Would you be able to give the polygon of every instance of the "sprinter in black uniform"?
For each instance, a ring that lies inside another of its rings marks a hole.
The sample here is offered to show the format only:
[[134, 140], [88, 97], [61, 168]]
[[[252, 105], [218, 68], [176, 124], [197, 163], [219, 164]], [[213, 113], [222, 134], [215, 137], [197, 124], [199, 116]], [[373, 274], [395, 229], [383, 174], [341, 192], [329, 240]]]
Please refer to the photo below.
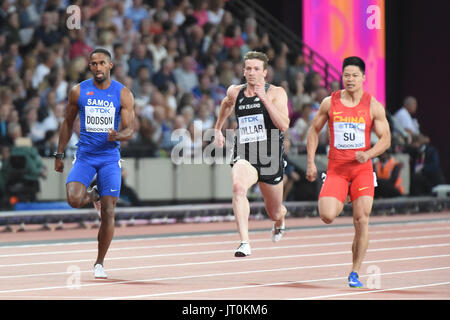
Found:
[[283, 188], [283, 132], [289, 128], [289, 120], [287, 102], [287, 94], [283, 88], [268, 84], [265, 80], [267, 73], [268, 58], [264, 53], [252, 51], [246, 54], [244, 58], [244, 74], [247, 84], [230, 86], [227, 91], [227, 96], [223, 99], [215, 127], [215, 142], [218, 147], [223, 147], [225, 139], [221, 130], [225, 121], [234, 111], [238, 122], [238, 128], [235, 139], [232, 163], [233, 207], [241, 242], [235, 253], [236, 258], [251, 255], [248, 232], [248, 220], [250, 208], [246, 193], [250, 187], [258, 182], [264, 199], [266, 210], [270, 218], [275, 221], [272, 231], [272, 238], [274, 242], [280, 240], [285, 229], [285, 217], [287, 210], [282, 204]]
[[[258, 182], [262, 182], [277, 185], [283, 178], [283, 170], [284, 166], [283, 153], [284, 153], [283, 144], [284, 137], [283, 132], [278, 129], [272, 121], [268, 112], [265, 106], [257, 95], [248, 98], [244, 93], [247, 88], [247, 84], [244, 84], [241, 88], [236, 99], [234, 110], [236, 118], [238, 122], [238, 129], [234, 138], [232, 165], [240, 159], [245, 159], [257, 170], [258, 176]], [[270, 88], [270, 84], [266, 83], [264, 87], [266, 91]]]

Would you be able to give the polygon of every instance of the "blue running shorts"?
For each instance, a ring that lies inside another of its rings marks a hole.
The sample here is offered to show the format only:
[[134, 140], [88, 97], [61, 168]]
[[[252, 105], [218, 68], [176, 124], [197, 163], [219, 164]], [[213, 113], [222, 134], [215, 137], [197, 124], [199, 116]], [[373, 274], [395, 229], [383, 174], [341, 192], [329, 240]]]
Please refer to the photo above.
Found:
[[90, 154], [90, 153], [77, 151], [73, 165], [67, 179], [66, 184], [70, 182], [80, 182], [88, 188], [90, 185], [96, 173], [97, 175], [97, 185], [100, 196], [113, 196], [118, 198], [120, 194], [121, 184], [121, 165], [120, 152], [118, 151], [107, 155]]

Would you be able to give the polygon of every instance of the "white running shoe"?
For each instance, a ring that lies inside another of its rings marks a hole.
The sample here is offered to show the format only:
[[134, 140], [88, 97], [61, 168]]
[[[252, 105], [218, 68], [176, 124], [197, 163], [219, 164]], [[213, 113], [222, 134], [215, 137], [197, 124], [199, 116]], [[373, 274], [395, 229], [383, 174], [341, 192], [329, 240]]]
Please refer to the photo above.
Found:
[[280, 228], [276, 227], [276, 222], [273, 226], [272, 231], [271, 238], [273, 242], [278, 242], [282, 237], [285, 231], [285, 226], [283, 222], [283, 224]]
[[107, 275], [104, 270], [102, 265], [100, 264], [96, 264], [94, 267], [94, 274], [95, 278], [106, 279], [107, 277]]
[[241, 243], [235, 252], [235, 257], [243, 257], [251, 255], [251, 248], [249, 244], [250, 243], [245, 242], [241, 242]]

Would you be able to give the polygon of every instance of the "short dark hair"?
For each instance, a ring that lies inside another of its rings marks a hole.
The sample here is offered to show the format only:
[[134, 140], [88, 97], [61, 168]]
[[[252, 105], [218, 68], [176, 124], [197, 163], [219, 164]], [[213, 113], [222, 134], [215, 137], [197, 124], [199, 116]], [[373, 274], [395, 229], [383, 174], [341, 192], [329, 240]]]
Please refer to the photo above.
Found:
[[109, 57], [109, 58], [111, 61], [112, 57], [109, 51], [103, 48], [97, 48], [95, 49], [90, 53], [89, 58], [91, 59], [93, 54], [97, 53], [101, 53]]
[[343, 63], [342, 70], [343, 71], [345, 67], [350, 65], [359, 67], [359, 68], [364, 75], [365, 73], [365, 65], [364, 61], [360, 58], [356, 56], [352, 56], [344, 59]]

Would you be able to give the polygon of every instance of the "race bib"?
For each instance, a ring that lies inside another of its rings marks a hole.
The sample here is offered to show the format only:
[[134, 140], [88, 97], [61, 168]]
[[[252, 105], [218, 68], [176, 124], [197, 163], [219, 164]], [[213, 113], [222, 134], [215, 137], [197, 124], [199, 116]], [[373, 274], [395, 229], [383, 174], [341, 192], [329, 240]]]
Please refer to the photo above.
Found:
[[266, 128], [265, 127], [263, 114], [254, 114], [256, 115], [243, 116], [238, 118], [239, 128], [239, 141], [241, 144], [246, 143], [258, 141], [263, 141], [267, 140]]
[[365, 147], [365, 129], [366, 123], [338, 122], [334, 122], [334, 147], [338, 149], [359, 149]]
[[115, 107], [108, 107], [108, 108], [96, 106], [85, 106], [85, 128], [87, 132], [107, 132], [111, 129], [114, 129], [115, 117]]

